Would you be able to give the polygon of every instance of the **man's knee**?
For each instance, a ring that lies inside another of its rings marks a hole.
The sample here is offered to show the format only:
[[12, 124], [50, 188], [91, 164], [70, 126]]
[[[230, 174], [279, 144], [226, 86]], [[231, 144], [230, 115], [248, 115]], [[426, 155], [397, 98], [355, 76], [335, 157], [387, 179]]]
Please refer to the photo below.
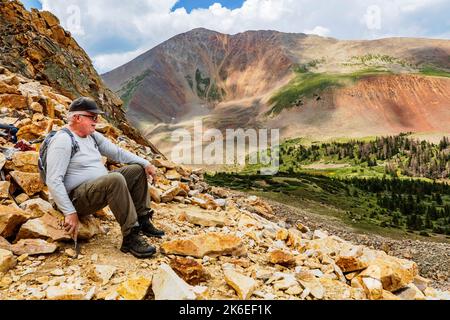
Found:
[[112, 172], [108, 174], [107, 184], [108, 182], [110, 188], [111, 187], [116, 187], [125, 186], [127, 185], [125, 177], [121, 174], [116, 172]]
[[135, 171], [137, 175], [144, 174], [145, 174], [145, 170], [141, 165], [137, 164], [132, 164], [128, 166], [134, 173]]

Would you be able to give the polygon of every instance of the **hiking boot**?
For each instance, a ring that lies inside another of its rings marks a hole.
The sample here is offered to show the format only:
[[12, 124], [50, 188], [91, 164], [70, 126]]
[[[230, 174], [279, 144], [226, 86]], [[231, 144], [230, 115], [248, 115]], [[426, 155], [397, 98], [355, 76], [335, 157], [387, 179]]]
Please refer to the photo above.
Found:
[[165, 235], [165, 232], [154, 227], [154, 226], [150, 220], [153, 215], [153, 211], [150, 212], [143, 216], [138, 217], [138, 221], [140, 229], [144, 235], [148, 236], [149, 237], [156, 237], [160, 238]]
[[156, 253], [156, 248], [148, 243], [139, 233], [140, 230], [139, 227], [133, 227], [128, 235], [123, 238], [122, 246], [121, 246], [120, 250], [125, 253], [129, 252], [138, 258], [146, 258], [151, 256]]

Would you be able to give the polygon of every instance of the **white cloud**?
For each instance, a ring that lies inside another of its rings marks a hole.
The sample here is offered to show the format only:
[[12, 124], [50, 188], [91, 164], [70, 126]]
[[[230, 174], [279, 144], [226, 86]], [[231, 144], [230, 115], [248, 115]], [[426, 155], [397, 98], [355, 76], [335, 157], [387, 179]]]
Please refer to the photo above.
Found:
[[327, 28], [320, 26], [316, 26], [314, 29], [310, 30], [305, 30], [304, 33], [309, 34], [313, 34], [321, 36], [326, 36], [330, 34], [330, 30]]
[[[206, 9], [194, 9], [189, 13], [183, 8], [171, 11], [177, 0], [131, 0], [127, 1], [117, 0], [41, 0], [44, 10], [49, 10], [59, 17], [62, 25], [72, 32], [77, 41], [90, 55], [98, 71], [102, 73], [117, 67], [175, 35], [198, 27], [202, 27], [230, 34], [251, 30], [274, 30], [298, 33], [303, 32], [335, 37], [341, 39], [372, 39], [386, 36], [435, 37], [448, 33], [448, 18], [443, 14], [439, 19], [426, 10], [445, 13], [450, 7], [449, 2], [445, 0], [316, 0], [245, 0], [241, 8], [231, 10], [223, 6], [218, 2]], [[378, 22], [368, 10], [371, 6], [380, 8], [380, 18]], [[73, 5], [78, 8], [79, 17], [73, 9]], [[423, 13], [422, 19], [417, 19], [417, 13]]]

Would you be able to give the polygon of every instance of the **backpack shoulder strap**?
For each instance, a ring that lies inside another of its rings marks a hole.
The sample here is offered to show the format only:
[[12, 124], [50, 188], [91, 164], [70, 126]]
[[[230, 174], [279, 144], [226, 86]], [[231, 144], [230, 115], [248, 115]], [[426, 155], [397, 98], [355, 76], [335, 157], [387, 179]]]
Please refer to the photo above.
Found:
[[99, 149], [99, 145], [96, 138], [95, 137], [95, 133], [97, 132], [95, 132], [90, 135], [93, 139], [95, 144], [95, 146], [97, 149], [97, 150]]
[[78, 143], [75, 139], [75, 138], [73, 134], [68, 128], [64, 127], [64, 128], [60, 129], [65, 132], [69, 135], [71, 139], [72, 145], [71, 157], [73, 157], [74, 154], [80, 150]]

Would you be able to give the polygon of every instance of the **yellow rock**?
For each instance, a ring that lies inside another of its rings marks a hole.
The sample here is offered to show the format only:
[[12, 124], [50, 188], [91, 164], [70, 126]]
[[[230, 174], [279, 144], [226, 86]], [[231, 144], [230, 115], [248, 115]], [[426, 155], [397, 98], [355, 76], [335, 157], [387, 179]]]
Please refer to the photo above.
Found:
[[120, 284], [117, 289], [117, 293], [125, 300], [143, 300], [147, 294], [150, 288], [152, 280], [145, 277], [142, 276], [138, 277], [132, 278]]

